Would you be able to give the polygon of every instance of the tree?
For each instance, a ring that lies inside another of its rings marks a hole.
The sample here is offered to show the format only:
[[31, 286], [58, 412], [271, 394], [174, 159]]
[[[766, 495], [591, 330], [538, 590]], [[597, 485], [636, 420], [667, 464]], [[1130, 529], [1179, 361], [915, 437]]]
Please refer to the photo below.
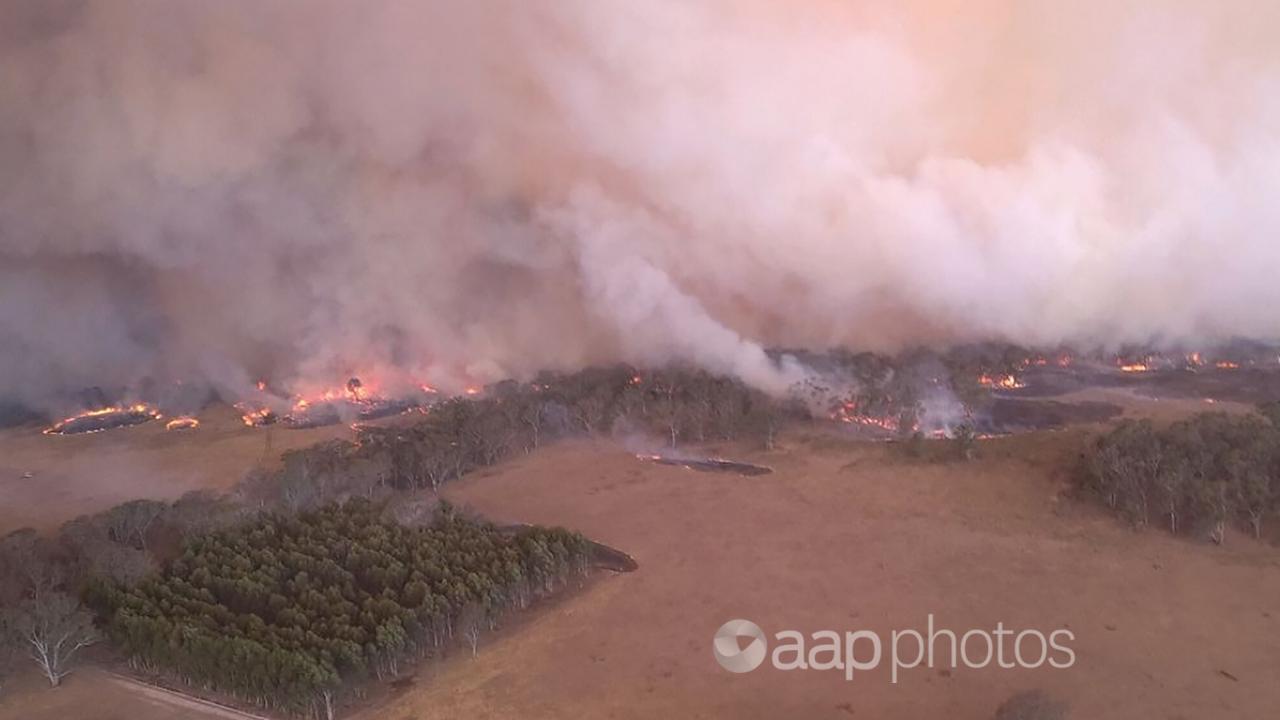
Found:
[[108, 535], [111, 540], [122, 545], [131, 545], [142, 550], [147, 550], [147, 535], [152, 525], [169, 507], [166, 503], [154, 500], [141, 499], [123, 503], [114, 507], [102, 514], [102, 519], [106, 526]]
[[530, 441], [530, 449], [536, 449], [540, 446], [542, 430], [546, 417], [545, 409], [547, 402], [536, 391], [512, 400], [516, 404], [519, 419], [528, 429]]
[[1271, 423], [1272, 427], [1280, 428], [1280, 401], [1272, 401], [1259, 404], [1258, 408], [1258, 412]]
[[71, 672], [70, 663], [78, 651], [96, 642], [98, 638], [90, 616], [71, 595], [61, 591], [49, 591], [31, 598], [13, 611], [7, 623], [13, 632], [27, 648], [29, 655], [45, 675], [51, 686], [57, 687], [63, 678]]
[[9, 619], [6, 613], [0, 612], [0, 697], [2, 697], [5, 682], [12, 668], [15, 654], [13, 644], [14, 634], [12, 628], [8, 627]]
[[55, 560], [55, 553], [49, 542], [33, 529], [24, 528], [11, 533], [0, 540], [0, 606], [15, 606], [37, 592], [60, 585], [65, 577], [65, 568]]
[[1227, 478], [1232, 495], [1233, 505], [1238, 508], [1249, 524], [1255, 538], [1260, 540], [1264, 518], [1274, 508], [1276, 501], [1276, 490], [1270, 473], [1272, 466], [1271, 450], [1258, 438], [1254, 438], [1251, 442], [1230, 452], [1226, 459]]
[[956, 427], [953, 433], [953, 441], [957, 458], [964, 460], [972, 460], [974, 456], [974, 452], [976, 444], [976, 436], [972, 427], [967, 423], [963, 423]]
[[102, 576], [125, 585], [131, 585], [153, 570], [156, 564], [148, 551], [134, 547], [132, 543], [119, 543], [112, 540], [103, 524], [96, 521], [95, 517], [82, 516], [65, 524], [59, 531], [59, 539], [78, 561], [76, 570], [83, 576]]
[[926, 448], [926, 441], [923, 433], [917, 430], [913, 432], [906, 442], [905, 447], [905, 451], [908, 457], [915, 459], [920, 459], [924, 457]]

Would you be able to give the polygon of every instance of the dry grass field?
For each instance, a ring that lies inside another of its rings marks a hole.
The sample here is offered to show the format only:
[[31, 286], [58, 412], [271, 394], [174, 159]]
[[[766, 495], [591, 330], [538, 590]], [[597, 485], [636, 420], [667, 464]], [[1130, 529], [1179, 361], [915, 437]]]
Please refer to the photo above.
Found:
[[[934, 465], [904, 462], [883, 445], [852, 445], [819, 437], [794, 440], [780, 452], [750, 457], [778, 470], [760, 478], [712, 475], [647, 464], [609, 447], [564, 445], [455, 485], [448, 497], [496, 519], [568, 525], [635, 555], [640, 571], [610, 579], [469, 657], [444, 663], [387, 707], [369, 711], [364, 718], [683, 718], [989, 718], [1001, 700], [1018, 690], [1040, 686], [1071, 703], [1077, 718], [1263, 718], [1280, 704], [1274, 673], [1280, 662], [1280, 552], [1234, 535], [1225, 548], [1194, 544], [1153, 531], [1137, 533], [1061, 496], [1065, 482], [1059, 469], [1081, 436], [1057, 432], [986, 442], [975, 463]], [[846, 682], [839, 671], [784, 673], [765, 666], [748, 675], [729, 675], [712, 658], [710, 638], [722, 622], [743, 616], [766, 630], [871, 629], [885, 637], [894, 629], [922, 628], [930, 612], [947, 628], [1070, 628], [1078, 661], [1070, 670], [907, 670], [894, 686], [885, 668]]]
[[163, 421], [89, 434], [54, 436], [42, 434], [40, 427], [31, 425], [0, 430], [0, 534], [25, 526], [49, 531], [78, 515], [97, 512], [134, 498], [175, 499], [192, 489], [229, 489], [257, 464], [275, 462], [283, 451], [337, 436], [349, 436], [351, 431], [343, 425], [303, 430], [246, 427], [233, 407], [215, 404], [200, 414], [202, 426], [192, 431], [165, 431]]
[[[982, 441], [974, 462], [934, 463], [908, 459], [891, 444], [852, 442], [820, 430], [788, 435], [772, 453], [730, 446], [708, 450], [774, 467], [774, 474], [755, 477], [703, 473], [643, 461], [606, 442], [567, 441], [472, 476], [447, 488], [448, 499], [499, 521], [564, 525], [634, 555], [640, 566], [637, 572], [603, 578], [483, 642], [477, 657], [462, 652], [422, 670], [384, 705], [363, 710], [361, 720], [616, 718], [843, 718], [984, 720], [1013, 691], [1041, 687], [1072, 704], [1074, 718], [1188, 720], [1268, 717], [1280, 703], [1274, 672], [1280, 667], [1280, 550], [1234, 534], [1222, 548], [1173, 538], [1155, 530], [1136, 532], [1067, 495], [1067, 469], [1092, 430], [1079, 428]], [[277, 432], [266, 455], [264, 431], [242, 428], [229, 413], [188, 436], [165, 432], [155, 424], [83, 437], [45, 437], [35, 429], [6, 430], [0, 437], [0, 527], [46, 526], [134, 497], [174, 497], [196, 487], [229, 487], [249, 468], [291, 446], [346, 432], [346, 428]], [[838, 671], [783, 673], [765, 666], [745, 676], [725, 673], [711, 657], [711, 636], [724, 621], [742, 616], [771, 634], [778, 631], [922, 629], [929, 613], [947, 628], [1070, 628], [1077, 664], [1068, 670], [908, 670], [892, 685], [886, 665], [846, 681]], [[87, 666], [56, 690], [43, 688], [26, 672], [0, 694], [0, 720], [119, 720], [203, 717], [201, 710], [174, 706], [121, 686]], [[1124, 403], [1128, 414], [1167, 420], [1205, 407], [1200, 401], [1147, 401], [1115, 390], [1085, 398]]]

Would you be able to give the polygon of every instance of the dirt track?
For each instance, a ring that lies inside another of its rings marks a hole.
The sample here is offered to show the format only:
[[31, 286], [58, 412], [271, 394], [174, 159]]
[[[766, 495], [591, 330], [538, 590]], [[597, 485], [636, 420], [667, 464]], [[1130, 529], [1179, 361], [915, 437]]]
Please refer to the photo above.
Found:
[[264, 720], [256, 716], [118, 676], [99, 668], [83, 667], [64, 680], [61, 687], [52, 689], [33, 673], [23, 672], [13, 687], [6, 686], [0, 698], [0, 720], [29, 720], [34, 717], [56, 720]]

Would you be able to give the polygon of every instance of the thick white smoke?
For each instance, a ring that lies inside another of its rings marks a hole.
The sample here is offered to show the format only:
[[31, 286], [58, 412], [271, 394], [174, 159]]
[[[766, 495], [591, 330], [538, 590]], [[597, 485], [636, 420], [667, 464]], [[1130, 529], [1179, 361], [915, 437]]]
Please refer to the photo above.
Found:
[[938, 0], [891, 3], [826, 0], [470, 2], [11, 0], [0, 5], [0, 394], [37, 402], [77, 388], [202, 381], [233, 395], [263, 376], [280, 383], [329, 382], [357, 373], [393, 374], [446, 386], [608, 360], [696, 362], [772, 389], [790, 379], [761, 350], [771, 345], [881, 349], [992, 338], [1029, 344], [1187, 341], [1280, 336], [1280, 206], [1270, 196], [1280, 182], [1280, 9], [1275, 2]]

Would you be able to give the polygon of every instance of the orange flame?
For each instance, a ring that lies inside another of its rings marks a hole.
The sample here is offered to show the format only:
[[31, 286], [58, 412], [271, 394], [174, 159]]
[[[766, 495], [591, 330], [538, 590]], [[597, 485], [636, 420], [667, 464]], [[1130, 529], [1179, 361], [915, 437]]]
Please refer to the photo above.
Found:
[[275, 414], [270, 408], [264, 407], [256, 407], [250, 406], [245, 403], [237, 403], [236, 408], [242, 412], [242, 420], [246, 426], [253, 427], [257, 427], [270, 424], [275, 421]]
[[[121, 413], [145, 414], [151, 419], [158, 419], [162, 417], [161, 413], [156, 409], [144, 403], [138, 403], [128, 406], [113, 406], [86, 411], [76, 415], [65, 418], [55, 423], [41, 432], [45, 434], [59, 434], [64, 432], [70, 424], [83, 419]], [[96, 432], [99, 430], [90, 430], [84, 432]]]
[[200, 421], [196, 417], [190, 416], [179, 416], [168, 421], [165, 426], [165, 430], [182, 430], [195, 429], [200, 425]]
[[983, 373], [978, 379], [979, 384], [985, 387], [1003, 389], [1018, 389], [1026, 387], [1026, 384], [1013, 375], [1006, 374], [993, 377]]

